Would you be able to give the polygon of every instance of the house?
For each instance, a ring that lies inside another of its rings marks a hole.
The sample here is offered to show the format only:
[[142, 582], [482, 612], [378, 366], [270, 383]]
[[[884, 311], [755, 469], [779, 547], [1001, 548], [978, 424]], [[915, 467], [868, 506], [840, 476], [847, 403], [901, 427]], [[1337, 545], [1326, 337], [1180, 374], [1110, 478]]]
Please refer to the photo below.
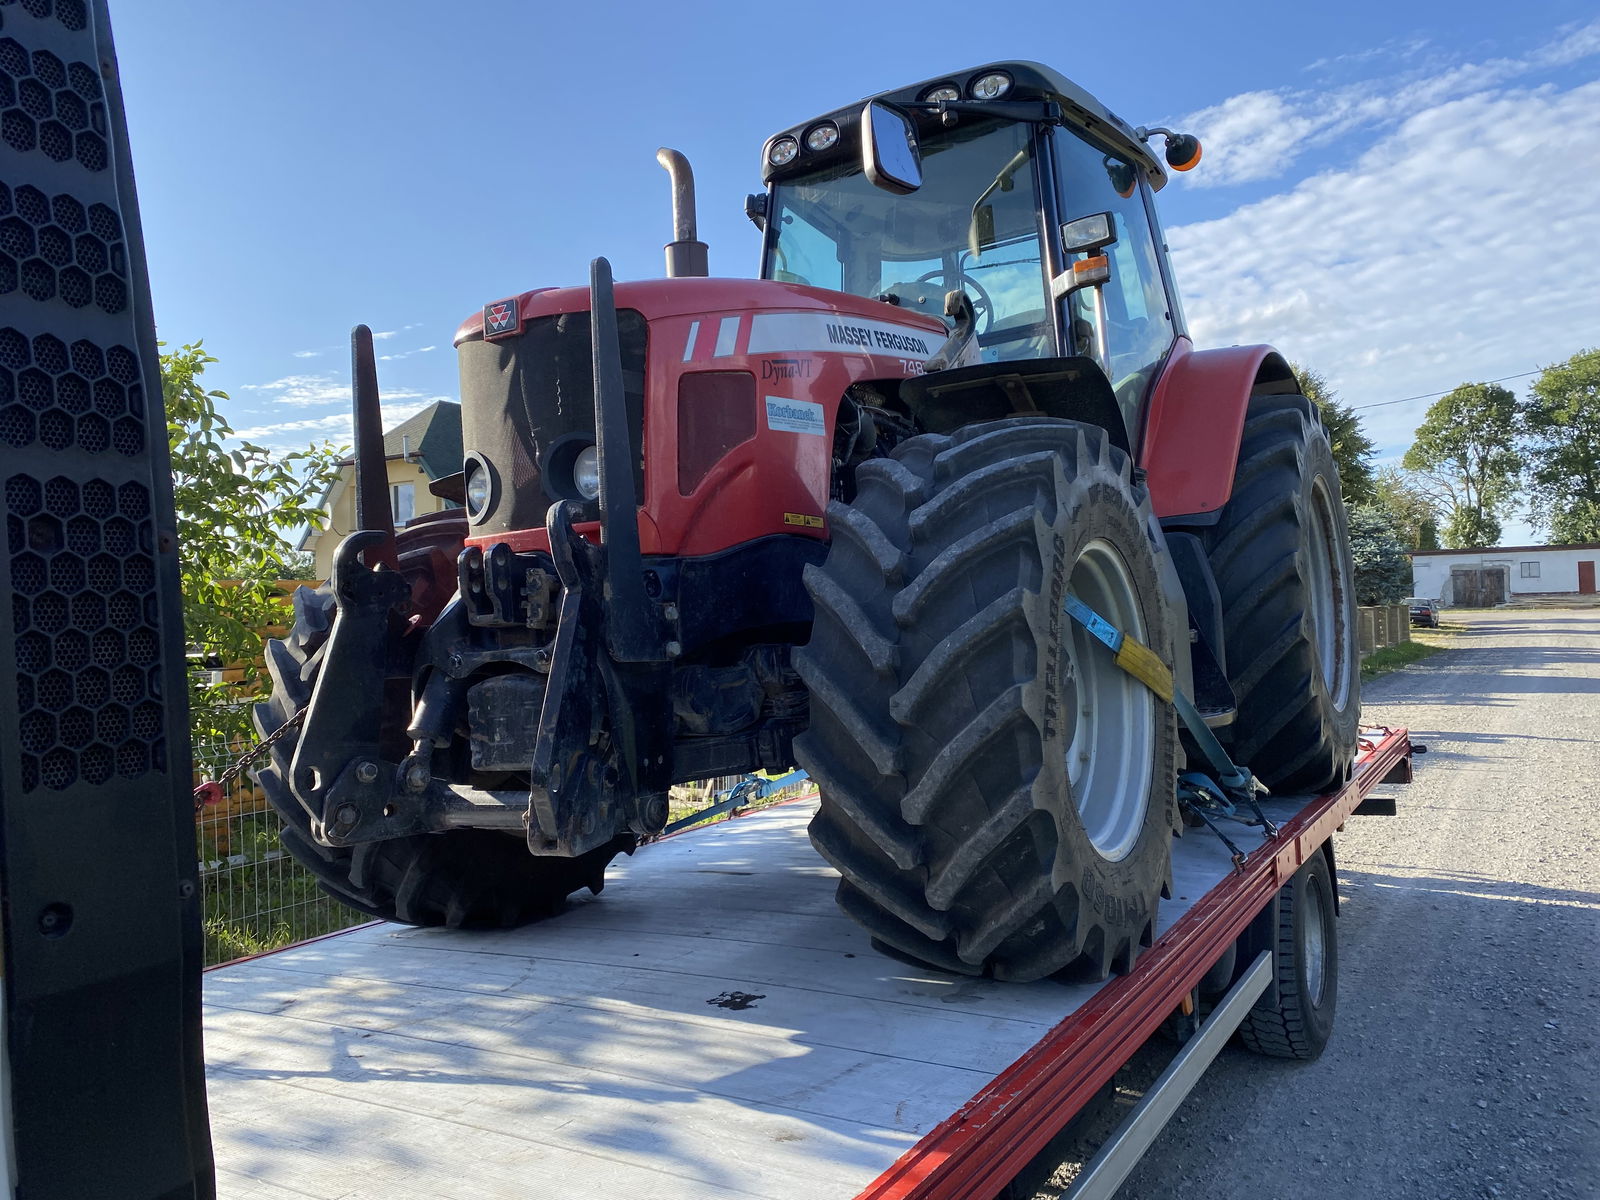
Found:
[[1600, 558], [1600, 542], [1561, 546], [1522, 546], [1443, 550], [1421, 550], [1411, 553], [1414, 596], [1436, 599], [1446, 606], [1486, 607], [1523, 597], [1596, 593], [1596, 563]]
[[[450, 401], [437, 401], [384, 434], [384, 446], [391, 506], [397, 526], [414, 517], [455, 505], [430, 493], [429, 483], [462, 471], [463, 447], [460, 404]], [[316, 578], [325, 579], [331, 574], [333, 555], [340, 541], [355, 528], [355, 471], [353, 458], [342, 461], [338, 475], [325, 493], [320, 507], [330, 516], [325, 529], [306, 532], [298, 548], [313, 553]]]

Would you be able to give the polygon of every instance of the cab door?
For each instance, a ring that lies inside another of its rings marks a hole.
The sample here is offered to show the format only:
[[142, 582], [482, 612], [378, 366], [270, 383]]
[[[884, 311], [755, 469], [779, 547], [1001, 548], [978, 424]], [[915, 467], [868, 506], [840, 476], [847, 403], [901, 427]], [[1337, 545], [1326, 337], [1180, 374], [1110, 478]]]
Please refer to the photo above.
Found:
[[[1150, 216], [1148, 187], [1139, 169], [1066, 127], [1053, 129], [1060, 222], [1109, 211], [1116, 241], [1100, 251], [1109, 259], [1110, 279], [1098, 288], [1084, 288], [1061, 299], [1059, 317], [1073, 353], [1094, 358], [1107, 373], [1126, 421], [1130, 444], [1138, 444], [1145, 399], [1183, 323], [1175, 296], [1161, 269], [1164, 248]], [[1062, 255], [1066, 265], [1083, 255]]]

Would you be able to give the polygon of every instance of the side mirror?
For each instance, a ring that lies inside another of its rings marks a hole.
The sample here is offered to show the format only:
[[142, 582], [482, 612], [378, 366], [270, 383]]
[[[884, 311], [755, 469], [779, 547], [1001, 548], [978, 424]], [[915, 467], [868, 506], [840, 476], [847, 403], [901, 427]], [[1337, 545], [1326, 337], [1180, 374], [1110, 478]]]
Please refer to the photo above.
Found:
[[1063, 224], [1061, 228], [1063, 247], [1067, 253], [1087, 253], [1114, 244], [1116, 240], [1114, 214], [1109, 211], [1082, 217]]
[[914, 126], [910, 118], [903, 112], [873, 100], [865, 106], [861, 117], [863, 171], [873, 185], [896, 194], [908, 194], [923, 186], [922, 164]]

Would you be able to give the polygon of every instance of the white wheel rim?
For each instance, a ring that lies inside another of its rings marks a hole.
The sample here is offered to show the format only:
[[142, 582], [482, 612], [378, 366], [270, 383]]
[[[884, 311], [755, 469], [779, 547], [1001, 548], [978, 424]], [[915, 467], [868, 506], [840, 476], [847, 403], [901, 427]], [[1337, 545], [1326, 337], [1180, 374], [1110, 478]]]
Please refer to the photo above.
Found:
[[1324, 908], [1320, 894], [1315, 888], [1307, 886], [1302, 896], [1302, 947], [1307, 995], [1313, 1007], [1321, 1007], [1326, 976], [1326, 945]]
[[[1141, 683], [1118, 667], [1110, 649], [1067, 616], [1065, 642], [1072, 669], [1063, 703], [1076, 706], [1072, 737], [1066, 751], [1066, 773], [1072, 798], [1092, 847], [1107, 861], [1121, 860], [1132, 850], [1143, 827], [1150, 800], [1156, 720], [1156, 697]], [[1147, 630], [1130, 574], [1120, 552], [1109, 542], [1098, 538], [1084, 547], [1072, 569], [1066, 591], [1128, 635], [1148, 645]]]
[[1333, 501], [1321, 476], [1314, 481], [1311, 500], [1307, 586], [1309, 591], [1308, 614], [1323, 680], [1336, 710], [1342, 710], [1347, 702], [1350, 685], [1347, 644], [1352, 632], [1348, 627], [1344, 581], [1336, 565], [1339, 561], [1332, 507]]

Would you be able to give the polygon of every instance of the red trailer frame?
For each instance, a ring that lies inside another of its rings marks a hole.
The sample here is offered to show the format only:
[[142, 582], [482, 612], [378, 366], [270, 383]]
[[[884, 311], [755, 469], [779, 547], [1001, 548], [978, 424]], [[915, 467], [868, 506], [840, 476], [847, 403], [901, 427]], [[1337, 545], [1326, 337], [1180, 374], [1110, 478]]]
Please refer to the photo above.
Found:
[[1138, 958], [1134, 972], [1109, 981], [1089, 1003], [1074, 1012], [967, 1104], [919, 1142], [861, 1194], [858, 1200], [991, 1197], [1022, 1171], [1186, 998], [1202, 977], [1311, 855], [1316, 854], [1368, 795], [1384, 782], [1406, 783], [1411, 780], [1411, 742], [1404, 728], [1364, 736], [1351, 780], [1341, 789], [1311, 802], [1272, 839], [1248, 854], [1235, 874], [1212, 889]]

